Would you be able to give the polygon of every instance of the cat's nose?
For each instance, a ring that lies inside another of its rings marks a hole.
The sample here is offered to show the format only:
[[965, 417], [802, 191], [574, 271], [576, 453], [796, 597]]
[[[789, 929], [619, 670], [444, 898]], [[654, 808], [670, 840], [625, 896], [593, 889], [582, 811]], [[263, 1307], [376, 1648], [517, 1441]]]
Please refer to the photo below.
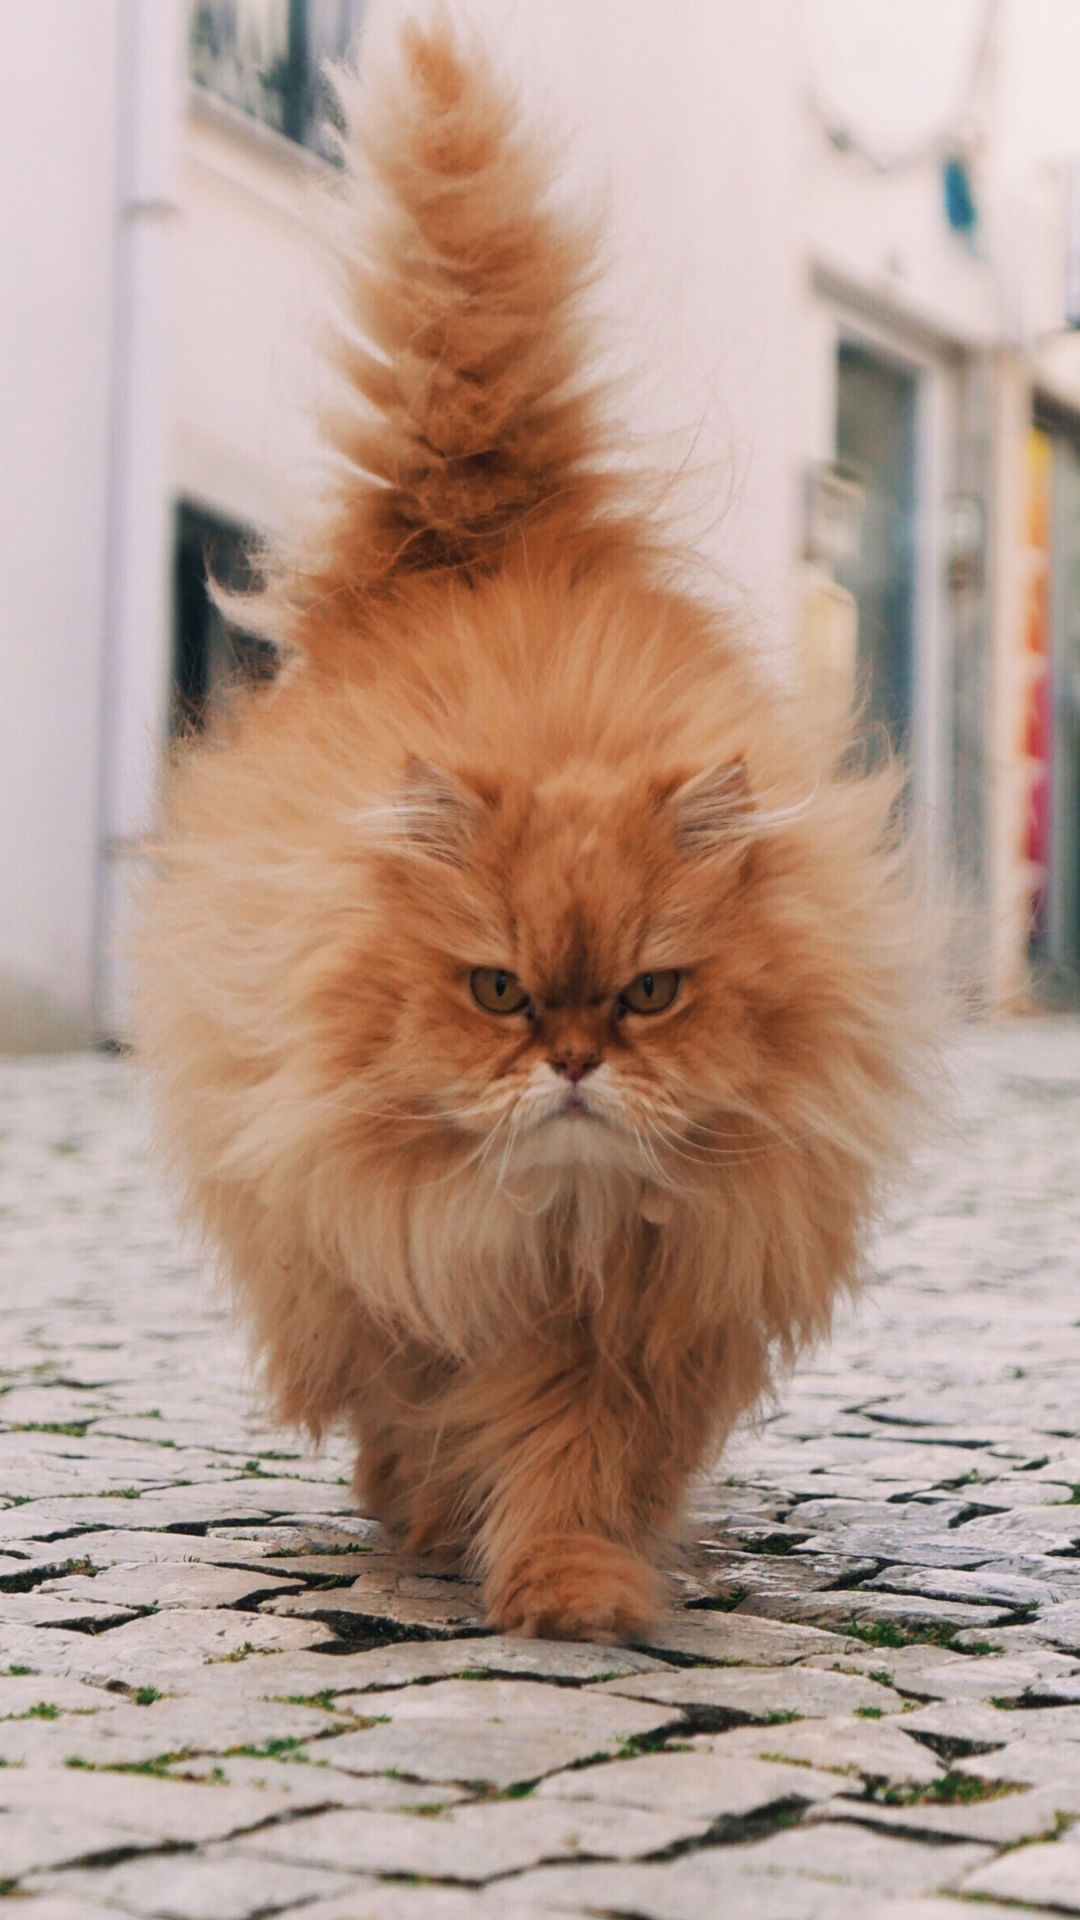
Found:
[[582, 1045], [567, 1044], [557, 1047], [549, 1056], [549, 1063], [554, 1071], [570, 1080], [575, 1085], [587, 1074], [600, 1065], [599, 1053]]

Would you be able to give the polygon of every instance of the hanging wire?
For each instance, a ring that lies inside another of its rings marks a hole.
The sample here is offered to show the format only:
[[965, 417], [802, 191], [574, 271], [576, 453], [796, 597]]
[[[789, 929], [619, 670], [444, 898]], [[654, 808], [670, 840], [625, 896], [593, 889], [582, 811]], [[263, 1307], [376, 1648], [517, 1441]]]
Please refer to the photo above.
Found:
[[839, 108], [811, 64], [810, 81], [810, 103], [832, 144], [841, 151], [859, 155], [878, 173], [887, 174], [913, 169], [929, 162], [948, 162], [967, 141], [975, 103], [991, 63], [1000, 0], [983, 0], [982, 18], [970, 63], [954, 105], [936, 128], [911, 145], [891, 148], [876, 143], [853, 125], [849, 114]]

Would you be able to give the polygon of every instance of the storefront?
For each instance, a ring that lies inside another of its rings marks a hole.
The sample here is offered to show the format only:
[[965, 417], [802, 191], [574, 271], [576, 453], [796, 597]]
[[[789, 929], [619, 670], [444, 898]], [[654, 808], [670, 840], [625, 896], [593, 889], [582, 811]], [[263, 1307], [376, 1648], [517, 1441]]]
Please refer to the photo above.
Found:
[[1018, 853], [1027, 887], [1031, 984], [1036, 999], [1053, 1002], [1075, 1000], [1080, 989], [1080, 420], [1040, 404], [1026, 441], [1024, 470], [1021, 634], [1022, 698], [1017, 709], [1016, 749], [1024, 771], [1026, 794]]

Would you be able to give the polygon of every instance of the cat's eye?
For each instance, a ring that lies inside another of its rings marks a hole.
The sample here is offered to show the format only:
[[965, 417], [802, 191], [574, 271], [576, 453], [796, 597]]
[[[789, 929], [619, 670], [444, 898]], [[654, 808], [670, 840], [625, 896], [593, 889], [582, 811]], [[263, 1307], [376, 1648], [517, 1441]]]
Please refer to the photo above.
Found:
[[643, 972], [625, 987], [619, 997], [620, 1011], [630, 1011], [637, 1014], [654, 1014], [665, 1010], [673, 1004], [679, 991], [681, 976], [677, 970], [665, 969], [654, 972]]
[[507, 969], [475, 968], [470, 975], [470, 986], [473, 997], [477, 1004], [486, 1011], [501, 1015], [522, 1012], [530, 1005], [530, 997], [515, 974]]

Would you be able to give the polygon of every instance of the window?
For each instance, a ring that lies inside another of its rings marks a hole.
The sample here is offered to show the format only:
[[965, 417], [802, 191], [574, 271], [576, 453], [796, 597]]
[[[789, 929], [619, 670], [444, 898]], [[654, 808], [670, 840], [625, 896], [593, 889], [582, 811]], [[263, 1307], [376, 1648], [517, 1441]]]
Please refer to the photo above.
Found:
[[255, 573], [250, 557], [257, 539], [249, 529], [184, 503], [177, 509], [174, 550], [172, 729], [177, 734], [202, 725], [233, 683], [273, 678], [276, 667], [276, 652], [270, 643], [227, 628], [210, 596], [206, 582], [210, 573], [224, 587], [240, 591], [253, 584]]
[[356, 44], [363, 0], [191, 0], [189, 20], [189, 70], [197, 85], [295, 141], [333, 159], [332, 142], [326, 137], [325, 122], [337, 119], [336, 109], [322, 72], [324, 62], [342, 60]]

